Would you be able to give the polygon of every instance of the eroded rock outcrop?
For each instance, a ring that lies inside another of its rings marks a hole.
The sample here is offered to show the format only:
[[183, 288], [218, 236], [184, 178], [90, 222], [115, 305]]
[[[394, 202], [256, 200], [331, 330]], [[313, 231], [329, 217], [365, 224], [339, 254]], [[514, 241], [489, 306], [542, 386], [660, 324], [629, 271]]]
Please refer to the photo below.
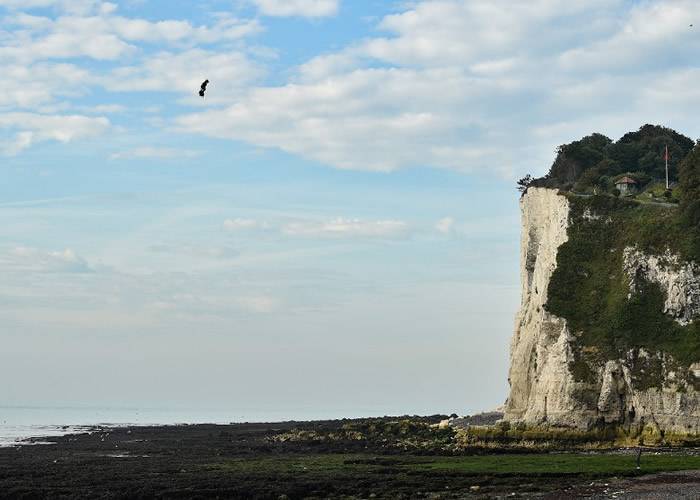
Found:
[[630, 292], [636, 291], [638, 275], [648, 281], [659, 284], [666, 297], [664, 308], [664, 313], [671, 315], [680, 325], [687, 325], [700, 314], [700, 266], [694, 263], [682, 263], [678, 257], [669, 251], [660, 256], [646, 254], [633, 247], [626, 247], [624, 251], [624, 268], [630, 280]]
[[[690, 366], [677, 363], [668, 353], [636, 347], [618, 351], [615, 358], [607, 359], [596, 346], [584, 345], [581, 332], [571, 330], [566, 320], [547, 311], [548, 289], [556, 266], [559, 247], [567, 241], [570, 224], [605, 222], [605, 217], [587, 210], [578, 221], [572, 221], [570, 199], [551, 189], [530, 188], [521, 200], [522, 228], [521, 266], [522, 298], [511, 346], [510, 394], [505, 407], [505, 420], [533, 425], [550, 425], [587, 429], [605, 424], [640, 430], [650, 426], [662, 432], [700, 433], [700, 398], [694, 383], [700, 373], [700, 360]], [[628, 278], [630, 295], [640, 292], [635, 288], [640, 280], [657, 284], [664, 295], [664, 313], [681, 325], [689, 325], [700, 312], [700, 267], [693, 263], [684, 263], [670, 252], [659, 256], [649, 255], [632, 246], [623, 250], [622, 270]], [[576, 373], [576, 365], [587, 355], [587, 378]]]

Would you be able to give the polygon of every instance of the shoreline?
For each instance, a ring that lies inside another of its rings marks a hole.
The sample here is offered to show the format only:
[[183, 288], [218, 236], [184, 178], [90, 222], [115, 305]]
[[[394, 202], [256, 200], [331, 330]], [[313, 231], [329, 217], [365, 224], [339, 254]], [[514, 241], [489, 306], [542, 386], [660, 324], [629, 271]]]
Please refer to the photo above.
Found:
[[658, 480], [659, 484], [682, 483], [687, 491], [695, 491], [688, 482], [700, 481], [700, 473], [678, 472], [688, 469], [700, 470], [700, 450], [654, 450], [642, 455], [642, 470], [636, 471], [633, 450], [524, 452], [471, 449], [456, 450], [444, 446], [454, 429], [438, 429], [439, 417], [388, 418], [225, 424], [177, 424], [150, 426], [92, 426], [79, 433], [45, 438], [53, 445], [21, 445], [0, 450], [0, 496], [39, 496], [66, 495], [73, 498], [88, 496], [134, 497], [183, 496], [242, 498], [365, 498], [372, 496], [379, 498], [462, 498], [468, 495], [541, 497], [567, 491], [569, 496], [605, 490], [605, 485], [617, 481], [626, 489], [648, 474], [673, 474]]

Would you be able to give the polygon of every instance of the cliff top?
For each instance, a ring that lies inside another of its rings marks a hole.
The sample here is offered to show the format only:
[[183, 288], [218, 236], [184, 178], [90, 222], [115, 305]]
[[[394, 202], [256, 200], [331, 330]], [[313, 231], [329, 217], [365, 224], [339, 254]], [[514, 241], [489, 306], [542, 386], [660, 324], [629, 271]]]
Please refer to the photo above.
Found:
[[595, 133], [557, 148], [557, 155], [548, 173], [543, 177], [530, 180], [529, 185], [552, 188], [583, 193], [612, 193], [621, 179], [626, 177], [635, 181], [639, 190], [643, 192], [660, 183], [665, 190], [666, 162], [666, 148], [668, 148], [669, 180], [675, 184], [680, 180], [680, 165], [693, 149], [695, 143], [691, 139], [669, 128], [646, 124], [636, 131], [625, 134], [616, 142], [601, 134]]

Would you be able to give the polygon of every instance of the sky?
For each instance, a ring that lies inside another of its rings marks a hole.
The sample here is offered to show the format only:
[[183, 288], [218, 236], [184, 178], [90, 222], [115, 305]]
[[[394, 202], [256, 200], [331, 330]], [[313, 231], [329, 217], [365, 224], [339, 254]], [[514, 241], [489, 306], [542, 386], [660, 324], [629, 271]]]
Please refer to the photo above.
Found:
[[[508, 350], [519, 299], [519, 211], [515, 180], [525, 174], [543, 175], [551, 164], [557, 146], [597, 131], [614, 139], [649, 122], [667, 126], [698, 138], [700, 2], [677, 0], [421, 0], [417, 1], [363, 0], [0, 0], [0, 363], [0, 406], [197, 408], [251, 414], [269, 411], [291, 418], [451, 412], [466, 414], [498, 407], [507, 397]], [[211, 80], [205, 98], [196, 95], [202, 80]]]

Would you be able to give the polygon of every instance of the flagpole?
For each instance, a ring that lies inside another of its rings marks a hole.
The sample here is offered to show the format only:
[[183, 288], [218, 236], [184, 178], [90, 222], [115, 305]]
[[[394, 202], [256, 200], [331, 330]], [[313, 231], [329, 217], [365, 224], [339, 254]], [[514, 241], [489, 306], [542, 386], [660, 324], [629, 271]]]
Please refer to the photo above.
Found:
[[665, 151], [665, 156], [666, 176], [666, 190], [670, 189], [669, 188], [669, 182], [668, 163], [668, 146], [666, 146]]

